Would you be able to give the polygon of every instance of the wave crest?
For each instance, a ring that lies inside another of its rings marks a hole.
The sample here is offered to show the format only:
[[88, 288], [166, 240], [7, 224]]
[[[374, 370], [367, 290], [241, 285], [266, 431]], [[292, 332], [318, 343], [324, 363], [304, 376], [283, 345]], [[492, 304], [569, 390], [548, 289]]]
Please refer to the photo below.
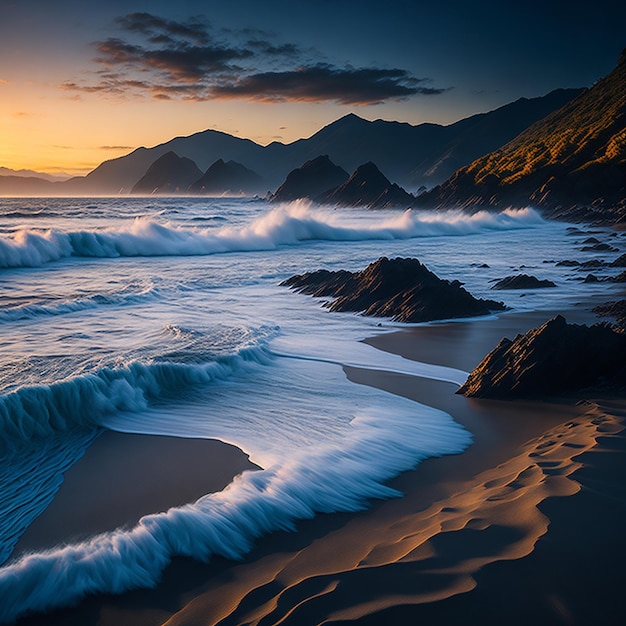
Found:
[[354, 223], [351, 211], [343, 213], [321, 209], [313, 209], [305, 204], [297, 203], [276, 207], [247, 226], [215, 229], [196, 229], [163, 225], [144, 218], [135, 219], [129, 227], [103, 230], [64, 232], [53, 230], [43, 232], [31, 231], [19, 231], [12, 237], [0, 237], [0, 268], [21, 267], [35, 267], [70, 256], [79, 257], [187, 256], [268, 250], [284, 245], [292, 245], [313, 240], [344, 242], [403, 239], [449, 235], [463, 235], [491, 230], [506, 230], [534, 227], [544, 222], [534, 209], [508, 210], [498, 213], [483, 211], [471, 215], [458, 211], [425, 212], [410, 210], [377, 220], [381, 213], [376, 212], [374, 220], [367, 223]]
[[98, 426], [104, 417], [122, 411], [136, 412], [146, 409], [150, 400], [172, 391], [192, 385], [203, 384], [226, 379], [249, 364], [265, 364], [270, 362], [271, 356], [264, 346], [247, 346], [228, 356], [219, 356], [210, 362], [200, 364], [174, 362], [169, 360], [146, 363], [136, 361], [119, 368], [105, 367], [96, 372], [48, 385], [24, 387], [0, 397], [0, 447], [12, 449], [33, 438], [44, 437], [78, 428]]

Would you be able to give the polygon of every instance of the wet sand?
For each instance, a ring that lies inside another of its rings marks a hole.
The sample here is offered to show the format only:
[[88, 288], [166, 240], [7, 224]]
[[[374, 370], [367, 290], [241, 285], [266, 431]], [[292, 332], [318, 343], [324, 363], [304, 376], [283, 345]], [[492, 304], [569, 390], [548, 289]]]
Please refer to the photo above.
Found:
[[[561, 402], [504, 402], [469, 400], [454, 394], [455, 386], [396, 374], [351, 368], [345, 374], [356, 383], [372, 385], [445, 410], [474, 434], [474, 443], [464, 454], [430, 459], [391, 482], [405, 497], [377, 503], [363, 513], [323, 515], [299, 524], [297, 533], [276, 533], [262, 539], [241, 564], [218, 558], [208, 565], [188, 559], [175, 559], [157, 589], [86, 599], [77, 608], [58, 611], [19, 623], [74, 624], [295, 624], [514, 623], [621, 624], [621, 573], [626, 551], [626, 489], [622, 477], [626, 475], [625, 398], [604, 399], [589, 403]], [[433, 363], [470, 370], [502, 336], [512, 336], [547, 320], [550, 313], [506, 314], [494, 320], [470, 321], [408, 329], [369, 340], [377, 347]], [[566, 316], [573, 322], [593, 320], [582, 310]]]
[[65, 474], [63, 484], [50, 505], [31, 525], [20, 539], [14, 551], [15, 555], [28, 551], [44, 549], [63, 543], [68, 543], [123, 526], [132, 526], [144, 515], [162, 511], [194, 501], [206, 494], [223, 489], [238, 474], [247, 469], [258, 469], [243, 452], [234, 446], [217, 441], [132, 434], [104, 431], [78, 462]]

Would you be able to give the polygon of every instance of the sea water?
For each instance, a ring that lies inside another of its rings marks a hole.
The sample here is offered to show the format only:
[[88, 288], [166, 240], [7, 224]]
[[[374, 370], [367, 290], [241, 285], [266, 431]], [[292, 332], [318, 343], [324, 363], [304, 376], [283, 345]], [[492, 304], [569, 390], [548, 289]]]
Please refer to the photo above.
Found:
[[[581, 237], [572, 236], [567, 224], [545, 221], [531, 208], [497, 214], [316, 208], [302, 202], [276, 206], [257, 199], [149, 198], [95, 198], [89, 199], [0, 199], [0, 564], [0, 620], [10, 620], [25, 611], [63, 605], [92, 592], [115, 592], [154, 584], [174, 555], [242, 557], [260, 535], [278, 529], [292, 529], [296, 521], [322, 512], [362, 510], [371, 499], [397, 496], [386, 481], [431, 456], [460, 452], [471, 443], [471, 434], [439, 410], [348, 381], [342, 366], [353, 365], [461, 384], [467, 373], [379, 352], [359, 340], [398, 327], [392, 321], [327, 311], [320, 301], [279, 286], [288, 276], [321, 268], [358, 270], [382, 256], [415, 256], [442, 278], [461, 280], [473, 295], [502, 300], [515, 310], [556, 309], [592, 292], [606, 293], [608, 284], [581, 284], [578, 270], [555, 265], [558, 260], [580, 258]], [[133, 528], [106, 533], [76, 544], [27, 555], [12, 554], [22, 532], [52, 502], [66, 472], [103, 430], [217, 439], [239, 446], [263, 469], [238, 476], [225, 490], [180, 507], [147, 515]], [[557, 282], [557, 288], [525, 293], [490, 290], [494, 279], [522, 271]]]

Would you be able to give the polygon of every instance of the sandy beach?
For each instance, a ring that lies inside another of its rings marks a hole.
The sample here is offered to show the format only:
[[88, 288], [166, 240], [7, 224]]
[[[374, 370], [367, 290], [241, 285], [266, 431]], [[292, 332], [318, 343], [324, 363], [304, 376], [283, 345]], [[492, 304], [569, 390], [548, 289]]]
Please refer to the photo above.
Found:
[[[77, 607], [21, 620], [20, 624], [286, 624], [517, 623], [567, 624], [620, 623], [620, 579], [626, 543], [622, 530], [626, 515], [626, 489], [620, 479], [624, 474], [626, 403], [623, 398], [594, 399], [590, 402], [505, 402], [470, 400], [454, 394], [455, 385], [396, 374], [351, 368], [345, 373], [354, 383], [372, 385], [446, 411], [473, 433], [474, 444], [463, 454], [430, 459], [391, 482], [405, 497], [376, 503], [362, 513], [322, 515], [299, 524], [296, 533], [275, 533], [262, 539], [242, 563], [216, 558], [209, 564], [176, 558], [156, 589], [132, 591], [123, 595], [88, 598]], [[546, 320], [550, 312], [505, 314], [496, 319], [466, 321], [405, 329], [369, 340], [375, 347], [433, 363], [470, 370], [503, 335], [511, 337]], [[229, 456], [218, 456], [220, 442], [198, 442], [207, 446], [206, 464], [223, 472], [213, 489], [247, 467], [245, 456], [232, 449]], [[85, 456], [75, 474], [97, 473], [115, 453], [117, 434], [107, 432], [113, 439], [108, 443], [104, 437]], [[73, 502], [81, 482], [70, 473], [58, 497], [66, 498], [59, 524], [66, 524], [68, 503]], [[188, 489], [206, 489], [208, 471], [201, 474], [191, 466], [182, 472]], [[43, 516], [38, 530], [32, 527], [19, 545], [34, 546], [45, 537]], [[173, 506], [171, 489], [153, 489], [154, 503]], [[594, 321], [586, 308], [571, 311], [570, 321]], [[139, 512], [119, 506], [117, 513], [131, 523]], [[162, 438], [157, 458], [162, 458], [172, 441]], [[125, 483], [133, 484], [133, 470], [129, 465]], [[101, 490], [117, 489], [105, 479]], [[171, 447], [173, 458], [187, 453]]]

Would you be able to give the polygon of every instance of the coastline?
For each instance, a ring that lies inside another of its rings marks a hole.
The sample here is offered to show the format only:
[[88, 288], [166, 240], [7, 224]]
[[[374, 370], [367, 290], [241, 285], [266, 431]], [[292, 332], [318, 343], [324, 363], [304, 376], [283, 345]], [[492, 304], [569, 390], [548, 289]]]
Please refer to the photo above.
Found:
[[[581, 598], [592, 601], [578, 590], [588, 577], [584, 564], [566, 569], [548, 548], [555, 545], [577, 551], [577, 544], [567, 545], [573, 520], [592, 522], [594, 509], [584, 499], [590, 495], [578, 478], [582, 474], [609, 488], [599, 490], [600, 506], [617, 500], [623, 506], [625, 502], [611, 488], [610, 467], [598, 469], [597, 458], [621, 463], [619, 455], [595, 454], [624, 448], [623, 426], [626, 403], [621, 399], [603, 407], [587, 404], [534, 402], [522, 403], [470, 400], [454, 394], [455, 386], [387, 372], [346, 368], [346, 375], [355, 383], [372, 385], [445, 410], [474, 434], [474, 444], [462, 454], [429, 459], [390, 482], [406, 495], [400, 499], [375, 502], [363, 513], [321, 515], [298, 524], [297, 533], [275, 533], [260, 540], [242, 564], [215, 558], [209, 565], [175, 558], [156, 589], [133, 591], [121, 595], [87, 598], [76, 608], [56, 611], [45, 615], [47, 624], [212, 624], [223, 619], [232, 624], [257, 622], [305, 624], [356, 621], [365, 624], [400, 623], [447, 611], [450, 621], [459, 620], [469, 606], [476, 624], [511, 620], [512, 609], [503, 602], [490, 602], [489, 588], [497, 588], [501, 598], [518, 592], [519, 614], [565, 623], [563, 616], [575, 614]], [[378, 348], [452, 367], [472, 368], [499, 339], [549, 318], [549, 312], [503, 314], [496, 319], [463, 321], [404, 329], [367, 340]], [[542, 581], [550, 588], [550, 576], [529, 574], [529, 566], [545, 572], [558, 568], [559, 594], [539, 593], [531, 601], [519, 591]], [[624, 553], [625, 541], [616, 536], [621, 516], [617, 515], [602, 540]], [[595, 568], [592, 589], [611, 588], [611, 580]], [[502, 577], [492, 571], [507, 571], [507, 589], [498, 589]], [[573, 322], [583, 317], [593, 318], [587, 311], [574, 311]], [[35, 615], [19, 624], [41, 623]], [[597, 557], [610, 561], [615, 555], [606, 553]], [[556, 537], [551, 527], [564, 527]]]
[[60, 544], [70, 543], [123, 526], [132, 526], [144, 515], [183, 505], [209, 493], [222, 490], [242, 471], [258, 469], [240, 449], [217, 440], [191, 439], [123, 433], [105, 430], [87, 450], [84, 456], [65, 473], [63, 483], [49, 506], [29, 527], [17, 543], [12, 558], [26, 552], [47, 549]]

